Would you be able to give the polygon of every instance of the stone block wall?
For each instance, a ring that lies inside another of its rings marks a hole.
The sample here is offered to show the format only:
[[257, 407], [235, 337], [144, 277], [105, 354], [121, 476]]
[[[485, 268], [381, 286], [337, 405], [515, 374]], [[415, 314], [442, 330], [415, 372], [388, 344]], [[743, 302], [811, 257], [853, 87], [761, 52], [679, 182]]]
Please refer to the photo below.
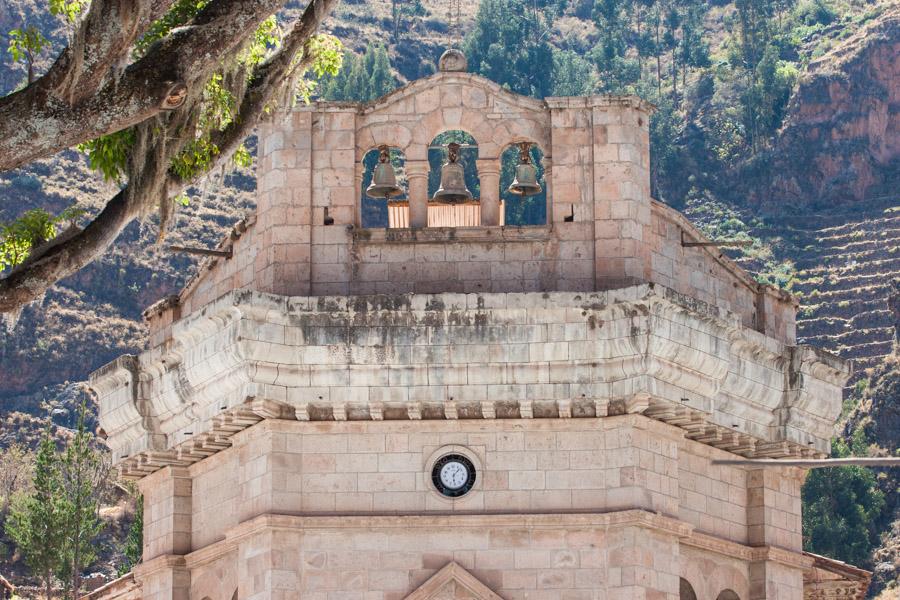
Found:
[[[799, 494], [792, 469], [763, 480], [765, 510], [786, 513], [766, 522], [765, 540], [757, 540], [737, 513], [753, 517], [757, 477], [738, 467], [711, 466], [708, 461], [728, 454], [683, 438], [681, 430], [637, 415], [579, 420], [303, 423], [268, 419], [234, 437], [234, 446], [191, 467], [194, 527], [191, 552], [186, 553], [191, 598], [230, 598], [233, 585], [242, 599], [282, 598], [402, 600], [452, 562], [506, 600], [632, 598], [678, 599], [680, 577], [688, 580], [700, 600], [714, 600], [721, 591], [732, 590], [741, 598], [801, 598], [803, 564], [792, 541], [779, 537], [778, 526], [798, 527], [800, 516], [786, 510], [782, 495]], [[481, 479], [467, 496], [453, 500], [439, 497], [427, 480], [428, 457], [446, 450], [471, 453]]]
[[[604, 419], [550, 420], [327, 422], [266, 421], [235, 436], [234, 447], [193, 465], [193, 549], [198, 549], [224, 537], [225, 532], [238, 523], [263, 514], [421, 514], [425, 513], [605, 511], [641, 508], [673, 516], [679, 514], [678, 465], [679, 430], [644, 417], [626, 416]], [[461, 499], [449, 500], [433, 490], [427, 465], [434, 454], [454, 446], [470, 450], [480, 476], [474, 490]]]
[[[497, 512], [546, 513], [581, 511], [604, 512], [640, 508], [679, 518], [700, 532], [742, 544], [771, 545], [800, 550], [799, 488], [796, 478], [768, 475], [768, 487], [758, 485], [758, 476], [736, 467], [710, 465], [712, 460], [732, 455], [684, 438], [681, 430], [635, 414], [605, 419], [307, 423], [291, 421], [266, 421], [235, 436], [234, 447], [189, 467], [192, 480], [190, 545], [195, 551], [224, 538], [225, 532], [244, 521], [266, 514], [407, 514]], [[437, 451], [455, 447], [470, 450], [480, 477], [474, 490], [462, 499], [447, 500], [432, 489], [427, 464]]]
[[[700, 234], [675, 211], [651, 200], [649, 186], [649, 106], [635, 97], [550, 98], [543, 102], [516, 96], [477, 76], [461, 73], [444, 73], [416, 82], [372, 104], [321, 103], [277, 115], [260, 126], [257, 215], [225, 245], [233, 256], [208, 260], [174, 306], [154, 312], [150, 319], [153, 344], [166, 342], [169, 324], [231, 290], [248, 288], [284, 295], [345, 295], [393, 293], [564, 291], [591, 291], [613, 289], [644, 282], [657, 282], [691, 297], [723, 307], [741, 316], [743, 324], [785, 342], [794, 343], [794, 302], [786, 295], [765, 290], [714, 248], [683, 248], [683, 235], [700, 240]], [[430, 228], [416, 222], [426, 212], [427, 148], [435, 134], [456, 129], [471, 133], [478, 143], [479, 163], [489, 186], [498, 186], [500, 153], [509, 145], [526, 139], [545, 149], [545, 179], [548, 189], [548, 224], [537, 227], [496, 227], [497, 189], [483, 190], [482, 227]], [[410, 229], [360, 229], [361, 161], [365, 153], [382, 143], [404, 153], [410, 181]]]

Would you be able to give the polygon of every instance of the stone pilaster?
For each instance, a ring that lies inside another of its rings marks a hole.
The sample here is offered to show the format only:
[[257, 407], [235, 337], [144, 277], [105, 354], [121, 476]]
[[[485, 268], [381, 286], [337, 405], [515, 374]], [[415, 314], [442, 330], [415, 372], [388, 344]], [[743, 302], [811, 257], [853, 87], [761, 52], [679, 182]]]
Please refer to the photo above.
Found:
[[680, 557], [679, 542], [676, 536], [637, 526], [610, 529], [606, 539], [608, 560], [607, 597], [611, 599], [632, 600], [679, 600], [679, 569]]
[[803, 480], [803, 470], [786, 468], [782, 469], [757, 469], [747, 472], [748, 494], [747, 513], [749, 545], [768, 548], [762, 557], [750, 564], [750, 600], [801, 600], [803, 596], [803, 568], [770, 559], [770, 554], [780, 552], [781, 548], [798, 553], [802, 551], [802, 525], [800, 491]]
[[592, 102], [592, 148], [597, 288], [608, 289], [648, 281], [651, 275], [650, 250], [648, 243], [651, 213], [649, 161], [649, 112], [637, 97], [593, 97]]
[[500, 182], [500, 162], [498, 158], [486, 158], [475, 161], [480, 182], [480, 189], [481, 193], [480, 202], [481, 226], [498, 226], [500, 222], [500, 192], [499, 188]]
[[407, 160], [405, 164], [409, 187], [409, 227], [416, 228], [427, 227], [428, 197], [428, 176], [430, 168], [428, 160]]
[[[302, 553], [298, 551], [301, 546], [301, 531], [281, 531], [268, 528], [261, 529], [242, 537], [238, 547], [238, 597], [244, 600], [286, 600], [299, 598], [301, 594], [301, 579], [303, 575], [315, 579], [316, 573], [304, 574], [304, 556], [311, 553]], [[313, 567], [321, 568], [323, 564], [314, 564]], [[253, 523], [247, 525], [252, 529]]]
[[747, 506], [748, 540], [750, 546], [774, 546], [798, 552], [802, 551], [802, 525], [800, 489], [804, 479], [803, 470], [786, 467], [785, 469], [757, 469], [748, 471], [748, 499]]
[[255, 262], [255, 289], [280, 294], [309, 294], [310, 266], [310, 235], [312, 212], [312, 112], [297, 111], [283, 117], [263, 123], [260, 128], [257, 215], [258, 240]]
[[134, 572], [135, 579], [141, 586], [141, 600], [190, 600], [191, 572], [185, 565], [185, 559], [180, 556], [161, 556], [152, 560], [143, 562], [135, 567]]
[[803, 575], [804, 569], [800, 566], [794, 566], [771, 560], [760, 560], [749, 563], [749, 572], [750, 594], [749, 600], [802, 600], [804, 596], [803, 583]]
[[143, 561], [147, 562], [158, 557], [186, 554], [191, 551], [192, 481], [186, 468], [166, 467], [141, 480], [139, 486], [144, 499]]

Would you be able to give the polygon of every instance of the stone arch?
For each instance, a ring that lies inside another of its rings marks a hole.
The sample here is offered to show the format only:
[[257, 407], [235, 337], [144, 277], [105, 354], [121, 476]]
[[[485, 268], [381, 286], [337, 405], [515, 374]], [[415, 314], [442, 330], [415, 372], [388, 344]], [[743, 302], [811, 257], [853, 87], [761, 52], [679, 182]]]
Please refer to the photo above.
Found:
[[734, 591], [732, 589], [726, 588], [719, 593], [716, 600], [740, 600], [740, 596]]
[[191, 574], [190, 598], [206, 600], [224, 600], [228, 598], [234, 599], [238, 589], [236, 558], [236, 553], [230, 553], [221, 559], [193, 570]]
[[550, 112], [542, 101], [514, 94], [479, 76], [466, 73], [439, 73], [430, 77], [416, 81], [361, 109], [357, 121], [357, 160], [361, 160], [365, 151], [379, 144], [386, 144], [402, 149], [408, 160], [427, 160], [427, 143], [442, 131], [453, 129], [467, 131], [477, 140], [482, 157], [494, 158], [499, 156], [500, 149], [521, 139], [532, 139], [546, 149], [550, 148]]
[[741, 560], [719, 554], [682, 546], [680, 576], [689, 581], [701, 600], [714, 600], [720, 592], [725, 589], [732, 590], [738, 598], [749, 598], [749, 583], [747, 567]]
[[679, 580], [679, 596], [680, 600], [697, 600], [697, 596], [695, 591], [693, 587], [687, 579], [680, 577]]
[[[516, 141], [504, 146], [501, 152], [499, 160], [500, 175], [499, 180], [499, 196], [503, 204], [504, 222], [507, 225], [529, 226], [544, 225], [548, 222], [549, 206], [549, 190], [546, 164], [544, 160], [548, 155], [543, 147], [532, 139], [518, 135]], [[507, 191], [514, 178], [516, 166], [519, 162], [519, 142], [526, 142], [531, 145], [529, 154], [532, 162], [536, 169], [538, 182], [543, 190], [537, 195], [525, 197], [518, 196]]]

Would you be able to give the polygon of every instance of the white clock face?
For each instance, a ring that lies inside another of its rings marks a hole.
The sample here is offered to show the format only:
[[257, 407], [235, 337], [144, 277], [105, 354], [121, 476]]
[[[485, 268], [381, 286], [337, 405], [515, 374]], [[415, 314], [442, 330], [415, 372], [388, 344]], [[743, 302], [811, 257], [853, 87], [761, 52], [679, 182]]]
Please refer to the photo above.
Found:
[[447, 488], [454, 490], [462, 488], [466, 483], [469, 477], [469, 472], [467, 467], [462, 462], [456, 461], [449, 461], [440, 468], [440, 479], [442, 484]]

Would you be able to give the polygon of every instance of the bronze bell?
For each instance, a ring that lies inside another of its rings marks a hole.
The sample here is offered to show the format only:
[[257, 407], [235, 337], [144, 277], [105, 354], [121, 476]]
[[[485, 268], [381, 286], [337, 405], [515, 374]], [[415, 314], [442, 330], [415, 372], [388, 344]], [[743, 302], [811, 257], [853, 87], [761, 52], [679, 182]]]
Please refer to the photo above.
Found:
[[442, 166], [440, 187], [432, 197], [433, 201], [445, 204], [457, 204], [473, 200], [471, 192], [466, 188], [464, 168], [458, 161], [458, 152], [461, 145], [451, 142], [448, 146], [448, 162]]
[[529, 196], [540, 194], [542, 189], [537, 180], [536, 168], [531, 163], [529, 152], [530, 143], [526, 142], [520, 142], [520, 163], [516, 167], [516, 172], [515, 177], [508, 189], [510, 193], [523, 196]]
[[379, 147], [379, 161], [374, 168], [372, 181], [366, 190], [366, 195], [373, 198], [389, 198], [403, 193], [403, 189], [397, 185], [395, 172], [389, 161], [389, 148], [383, 145]]

